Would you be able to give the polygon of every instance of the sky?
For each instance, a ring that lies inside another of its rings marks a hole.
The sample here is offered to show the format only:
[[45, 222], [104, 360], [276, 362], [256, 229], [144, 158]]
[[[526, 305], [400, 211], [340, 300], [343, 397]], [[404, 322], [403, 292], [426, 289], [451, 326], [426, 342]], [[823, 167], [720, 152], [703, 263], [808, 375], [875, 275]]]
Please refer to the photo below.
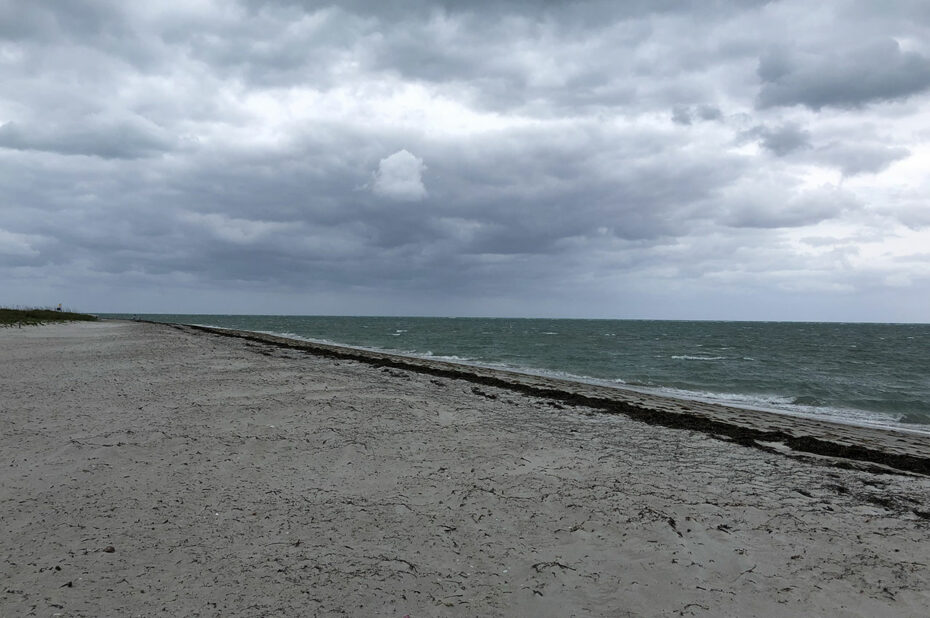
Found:
[[695, 0], [432, 2], [250, 0], [0, 2], [0, 305], [58, 305], [92, 312], [499, 316], [607, 318], [930, 322], [930, 4], [924, 0], [726, 1]]

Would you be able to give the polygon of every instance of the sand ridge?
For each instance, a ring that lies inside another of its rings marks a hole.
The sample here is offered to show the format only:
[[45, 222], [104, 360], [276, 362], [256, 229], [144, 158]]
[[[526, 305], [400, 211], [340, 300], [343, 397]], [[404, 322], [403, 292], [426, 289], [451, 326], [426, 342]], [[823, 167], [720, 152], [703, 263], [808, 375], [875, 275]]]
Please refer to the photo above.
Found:
[[151, 615], [618, 616], [921, 616], [929, 605], [930, 478], [834, 466], [831, 459], [750, 448], [697, 431], [664, 427], [474, 381], [326, 356], [247, 339], [212, 336], [162, 325], [107, 322], [0, 331], [0, 507], [7, 530], [0, 545], [0, 615]]

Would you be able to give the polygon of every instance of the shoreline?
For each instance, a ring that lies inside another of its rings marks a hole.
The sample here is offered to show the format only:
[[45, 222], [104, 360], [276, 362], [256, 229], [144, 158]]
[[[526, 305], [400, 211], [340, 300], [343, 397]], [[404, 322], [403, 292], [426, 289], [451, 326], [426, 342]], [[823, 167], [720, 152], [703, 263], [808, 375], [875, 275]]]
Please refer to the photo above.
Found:
[[473, 365], [334, 344], [315, 342], [265, 333], [199, 325], [155, 322], [140, 320], [142, 322], [259, 342], [283, 348], [298, 349], [331, 358], [360, 361], [371, 365], [416, 371], [425, 374], [466, 380], [478, 384], [503, 388], [529, 395], [551, 398], [574, 406], [580, 405], [600, 410], [609, 414], [620, 414], [651, 425], [696, 431], [754, 448], [785, 453], [786, 449], [797, 453], [857, 462], [880, 471], [901, 471], [930, 476], [930, 435], [891, 428], [864, 426], [748, 408], [741, 408], [703, 401], [681, 399], [628, 389]]
[[607, 320], [601, 326], [597, 321], [565, 319], [470, 318], [383, 316], [379, 317], [174, 314], [107, 314], [108, 318], [187, 324], [252, 331], [315, 342], [500, 369], [625, 389], [674, 398], [854, 425], [930, 434], [930, 386], [920, 379], [930, 368], [917, 341], [930, 335], [927, 324], [876, 324], [756, 322], [698, 322]]
[[[599, 387], [635, 395], [643, 395], [680, 402], [684, 405], [693, 404], [703, 404], [741, 411], [750, 411], [873, 430], [906, 433], [930, 438], [930, 424], [912, 424], [896, 421], [857, 421], [841, 415], [827, 415], [738, 401], [728, 401], [726, 397], [707, 392], [704, 397], [700, 393], [690, 394], [687, 390], [677, 395], [674, 388], [641, 386], [628, 384], [624, 382], [531, 367], [507, 366], [475, 360], [384, 348], [356, 345], [306, 337], [291, 333], [259, 330], [251, 330], [197, 323], [161, 322], [151, 320], [139, 319], [133, 320], [157, 324], [183, 326], [266, 335], [322, 346], [329, 346], [340, 349], [392, 356], [400, 358], [448, 363], [452, 366], [497, 371], [505, 375], [537, 377], [564, 383]], [[103, 318], [120, 320], [125, 318]]]
[[226, 315], [149, 314], [132, 316], [112, 314], [116, 319], [141, 319], [258, 332], [313, 342], [486, 367], [611, 387], [678, 399], [858, 426], [930, 435], [930, 389], [922, 378], [930, 368], [918, 342], [930, 335], [925, 325], [890, 324], [772, 323], [698, 322], [606, 320], [602, 326], [598, 321], [562, 319], [458, 319], [454, 318]]

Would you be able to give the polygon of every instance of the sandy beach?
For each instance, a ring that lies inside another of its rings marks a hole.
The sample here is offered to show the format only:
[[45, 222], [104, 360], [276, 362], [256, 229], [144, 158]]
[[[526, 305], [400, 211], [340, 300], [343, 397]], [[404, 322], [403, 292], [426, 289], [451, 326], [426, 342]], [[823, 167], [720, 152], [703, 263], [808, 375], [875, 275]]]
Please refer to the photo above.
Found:
[[247, 335], [143, 323], [105, 321], [0, 330], [0, 535], [0, 616], [560, 616], [927, 616], [930, 599], [930, 437], [681, 402], [538, 378]]

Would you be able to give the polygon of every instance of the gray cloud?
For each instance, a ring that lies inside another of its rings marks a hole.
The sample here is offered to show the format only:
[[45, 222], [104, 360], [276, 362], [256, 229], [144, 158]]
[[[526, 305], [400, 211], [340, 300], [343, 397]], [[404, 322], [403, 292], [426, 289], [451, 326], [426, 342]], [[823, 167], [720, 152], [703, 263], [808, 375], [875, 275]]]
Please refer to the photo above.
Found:
[[688, 125], [692, 124], [692, 119], [690, 110], [682, 106], [677, 106], [673, 109], [672, 116], [672, 121], [678, 124], [684, 125]]
[[0, 126], [0, 147], [18, 150], [35, 150], [70, 155], [87, 155], [105, 158], [124, 158], [129, 159], [151, 156], [172, 150], [177, 146], [172, 136], [159, 127], [140, 118], [112, 119], [93, 119], [77, 126], [21, 126], [18, 122], [12, 121]]
[[4, 0], [0, 5], [0, 37], [10, 40], [38, 40], [44, 42], [54, 42], [57, 37], [77, 38], [106, 36], [108, 30], [117, 32], [129, 25], [122, 19], [122, 13], [111, 3], [93, 1], [76, 3], [66, 2], [56, 2], [44, 4], [30, 3], [23, 4], [12, 0]]
[[852, 194], [834, 187], [827, 187], [805, 191], [791, 190], [781, 186], [758, 186], [752, 187], [743, 187], [732, 192], [721, 201], [722, 211], [722, 221], [727, 225], [738, 228], [798, 228], [812, 225], [839, 217], [846, 212], [858, 210], [860, 205]]
[[907, 98], [930, 88], [930, 58], [915, 52], [905, 52], [895, 40], [881, 40], [870, 44], [853, 46], [843, 50], [808, 54], [776, 50], [768, 51], [759, 61], [758, 74], [763, 83], [756, 104], [761, 108], [796, 105], [803, 105], [817, 111], [827, 106], [846, 108], [860, 107], [869, 103]]
[[672, 121], [681, 125], [690, 125], [694, 120], [709, 121], [717, 121], [721, 120], [723, 116], [721, 110], [714, 105], [704, 104], [693, 108], [680, 105], [676, 105], [672, 111]]
[[757, 127], [750, 131], [747, 135], [759, 138], [763, 147], [779, 157], [785, 156], [793, 152], [811, 147], [811, 133], [794, 124], [787, 124], [773, 129], [763, 126]]
[[722, 117], [722, 113], [720, 109], [713, 105], [705, 104], [698, 107], [697, 114], [702, 120], [711, 121], [720, 120]]
[[907, 158], [911, 153], [907, 148], [871, 143], [844, 144], [840, 143], [831, 143], [817, 150], [816, 156], [819, 160], [839, 168], [845, 176], [852, 176], [865, 173], [879, 173], [896, 161]]

